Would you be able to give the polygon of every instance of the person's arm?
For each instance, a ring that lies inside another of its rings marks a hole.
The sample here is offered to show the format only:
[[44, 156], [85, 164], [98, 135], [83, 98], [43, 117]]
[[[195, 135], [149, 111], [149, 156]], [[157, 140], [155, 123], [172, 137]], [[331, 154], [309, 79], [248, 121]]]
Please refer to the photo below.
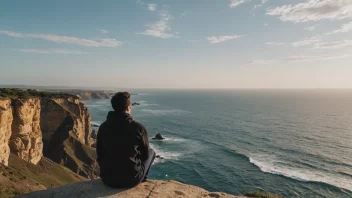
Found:
[[146, 129], [144, 128], [146, 127], [142, 127], [140, 131], [140, 146], [141, 156], [143, 160], [148, 158], [149, 156], [149, 150], [150, 150], [148, 134]]

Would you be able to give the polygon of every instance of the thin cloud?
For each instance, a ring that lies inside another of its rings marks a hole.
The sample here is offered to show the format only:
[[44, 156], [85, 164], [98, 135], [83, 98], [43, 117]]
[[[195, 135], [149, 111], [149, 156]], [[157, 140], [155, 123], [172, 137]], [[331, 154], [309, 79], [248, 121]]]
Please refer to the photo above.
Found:
[[303, 55], [287, 57], [284, 60], [288, 62], [309, 62], [316, 61], [333, 60], [346, 58], [349, 56], [344, 54], [345, 55], [334, 55], [314, 56], [309, 56]]
[[303, 40], [292, 43], [291, 43], [293, 47], [298, 47], [302, 46], [311, 45], [321, 42], [321, 37], [319, 36], [314, 36], [316, 37], [308, 38], [307, 38]]
[[340, 55], [324, 55], [316, 56], [304, 55], [300, 55], [285, 57], [280, 59], [274, 60], [253, 60], [249, 61], [250, 64], [263, 65], [267, 65], [276, 63], [295, 62], [305, 62], [322, 61], [333, 60], [342, 59], [350, 57], [350, 55], [344, 54]]
[[230, 36], [212, 36], [205, 38], [209, 41], [211, 42], [209, 43], [215, 44], [223, 42], [230, 40], [241, 38], [245, 36], [246, 35], [234, 35]]
[[343, 25], [342, 26], [341, 28], [325, 34], [325, 35], [329, 35], [341, 33], [346, 33], [352, 31], [352, 22], [348, 23]]
[[253, 5], [255, 6], [251, 9], [253, 10], [259, 7], [265, 6], [263, 5], [265, 4], [269, 1], [267, 0], [261, 0], [261, 3], [259, 4]]
[[98, 31], [102, 34], [108, 34], [109, 32], [109, 31], [102, 29], [97, 29], [97, 31]]
[[16, 37], [29, 38], [33, 38], [45, 40], [54, 42], [59, 43], [63, 43], [72, 44], [89, 47], [114, 47], [121, 46], [122, 42], [118, 41], [115, 39], [107, 38], [103, 39], [99, 39], [93, 40], [75, 37], [64, 36], [60, 36], [51, 34], [24, 34], [15, 32], [5, 31], [0, 30], [0, 34], [5, 34], [9, 36]]
[[313, 48], [314, 49], [339, 49], [347, 47], [352, 46], [352, 40], [342, 40], [344, 41], [339, 41], [324, 43], [316, 43]]
[[308, 31], [312, 31], [316, 29], [317, 26], [311, 26], [309, 27], [303, 28]]
[[[229, 7], [232, 8], [239, 6], [239, 5], [251, 2], [251, 0], [230, 0], [229, 3]], [[269, 1], [267, 0], [260, 0], [261, 3], [259, 4], [254, 5], [253, 9], [255, 9], [262, 6]]]
[[151, 11], [156, 11], [157, 7], [157, 4], [148, 4], [148, 10]]
[[13, 32], [12, 31], [0, 30], [0, 36], [1, 34], [10, 36], [15, 37], [23, 37], [25, 36], [21, 33]]
[[267, 15], [275, 16], [279, 17], [281, 21], [290, 21], [295, 23], [313, 21], [317, 21], [325, 19], [332, 20], [340, 20], [350, 18], [352, 18], [352, 0], [306, 0], [306, 2], [302, 3], [286, 5], [267, 10]]
[[285, 44], [286, 43], [278, 42], [268, 42], [265, 44], [270, 45], [280, 46]]
[[236, 7], [240, 5], [250, 1], [251, 0], [230, 0], [229, 7], [234, 8], [232, 7]]
[[172, 17], [167, 11], [164, 11], [160, 12], [160, 20], [154, 23], [145, 25], [148, 27], [144, 32], [138, 33], [136, 34], [140, 34], [154, 37], [159, 38], [165, 39], [172, 38], [178, 38], [178, 36], [174, 35], [176, 34], [171, 32], [171, 28], [170, 27], [169, 22], [172, 18]]
[[61, 49], [19, 49], [15, 51], [18, 51], [27, 53], [31, 53], [48, 54], [64, 54], [66, 55], [71, 54], [80, 55], [85, 54], [89, 54], [86, 52], [73, 50]]

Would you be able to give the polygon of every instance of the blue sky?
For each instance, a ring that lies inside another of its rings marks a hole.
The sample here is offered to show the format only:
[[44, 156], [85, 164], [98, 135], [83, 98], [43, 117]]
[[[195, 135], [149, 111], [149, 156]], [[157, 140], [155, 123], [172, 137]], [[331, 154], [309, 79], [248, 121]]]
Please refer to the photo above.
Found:
[[10, 0], [1, 0], [0, 5], [0, 84], [13, 84], [124, 88], [352, 88], [352, 0], [160, 0], [78, 0], [74, 1], [62, 0], [58, 1], [36, 0], [32, 1]]

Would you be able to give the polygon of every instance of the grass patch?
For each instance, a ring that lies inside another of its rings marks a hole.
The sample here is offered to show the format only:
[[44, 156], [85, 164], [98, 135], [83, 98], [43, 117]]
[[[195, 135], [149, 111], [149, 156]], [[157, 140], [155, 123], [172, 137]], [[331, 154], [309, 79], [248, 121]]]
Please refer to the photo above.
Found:
[[274, 194], [263, 192], [257, 191], [255, 192], [250, 192], [245, 194], [245, 196], [251, 197], [262, 198], [283, 198], [281, 197], [283, 196]]
[[13, 188], [6, 186], [0, 186], [0, 198], [10, 197], [12, 196], [16, 196], [28, 193], [31, 191], [28, 190], [22, 190], [14, 188]]
[[67, 93], [55, 92], [48, 92], [38, 91], [33, 89], [29, 89], [25, 90], [14, 88], [0, 88], [0, 99], [4, 99], [8, 98], [15, 99], [21, 99], [40, 98], [67, 98], [71, 97], [75, 99], [79, 99], [79, 97], [78, 96]]
[[[37, 186], [41, 185], [49, 188], [75, 182], [85, 181], [88, 180], [76, 174], [67, 168], [59, 165], [48, 159], [44, 157], [41, 160], [36, 166], [23, 160], [19, 158], [15, 155], [11, 153], [9, 160], [9, 167], [0, 166], [0, 172], [2, 172], [2, 176], [6, 178], [9, 182], [9, 183], [13, 182], [13, 186], [5, 185], [1, 185], [0, 197], [5, 197], [27, 193], [34, 190], [29, 186]], [[20, 187], [24, 189], [19, 189], [18, 187], [21, 183], [26, 185]]]

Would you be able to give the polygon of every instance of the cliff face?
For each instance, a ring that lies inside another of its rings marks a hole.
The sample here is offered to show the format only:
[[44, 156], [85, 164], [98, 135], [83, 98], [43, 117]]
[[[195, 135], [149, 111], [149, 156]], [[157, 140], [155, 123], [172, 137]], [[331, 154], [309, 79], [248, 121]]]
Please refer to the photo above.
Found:
[[61, 125], [63, 121], [68, 117], [66, 116], [71, 116], [74, 121], [72, 132], [83, 144], [90, 145], [90, 139], [91, 123], [90, 125], [91, 118], [86, 107], [77, 99], [70, 98], [64, 99], [61, 98], [59, 99], [44, 100], [42, 103], [43, 109], [42, 107], [41, 120], [41, 127], [43, 131], [43, 135], [45, 140], [49, 140], [52, 134], [54, 134]]
[[18, 99], [12, 100], [13, 114], [13, 118], [11, 130], [10, 146], [11, 152], [26, 161], [36, 164], [38, 163], [43, 155], [43, 149], [42, 134], [40, 126], [40, 114], [41, 110], [40, 99], [36, 98], [31, 99], [23, 100]]
[[45, 156], [57, 163], [66, 166], [74, 172], [80, 175], [91, 179], [96, 178], [99, 173], [99, 168], [96, 162], [96, 154], [95, 150], [89, 146], [84, 144], [79, 140], [75, 134], [74, 130], [76, 123], [73, 115], [67, 117], [53, 135], [52, 135], [47, 147], [44, 151]]
[[98, 173], [98, 168], [95, 162], [95, 150], [90, 147], [91, 141], [90, 133], [91, 127], [90, 122], [91, 118], [87, 109], [78, 99], [72, 97], [62, 98], [41, 98], [35, 97], [28, 99], [4, 99], [0, 100], [0, 163], [7, 166], [10, 151], [20, 158], [33, 164], [37, 164], [44, 155], [50, 159], [62, 165], [66, 166], [75, 172], [85, 177], [94, 178]]
[[103, 99], [107, 99], [111, 98], [113, 94], [111, 93], [107, 93], [102, 91], [100, 92], [83, 92], [78, 94], [82, 100], [90, 100]]
[[115, 189], [106, 187], [100, 180], [94, 180], [90, 181], [70, 184], [64, 186], [43, 191], [39, 191], [27, 194], [19, 197], [25, 198], [46, 197], [58, 198], [62, 197], [93, 198], [102, 197], [126, 198], [124, 197], [139, 198], [168, 198], [172, 197], [179, 198], [184, 198], [188, 197], [195, 198], [247, 198], [242, 196], [234, 196], [229, 194], [216, 192], [209, 192], [201, 188], [195, 186], [183, 184], [175, 181], [163, 181], [149, 180], [133, 188], [129, 189]]
[[11, 126], [13, 118], [11, 102], [11, 100], [0, 100], [0, 163], [4, 164], [6, 167], [8, 164], [8, 160], [10, 153], [9, 142], [11, 134]]

